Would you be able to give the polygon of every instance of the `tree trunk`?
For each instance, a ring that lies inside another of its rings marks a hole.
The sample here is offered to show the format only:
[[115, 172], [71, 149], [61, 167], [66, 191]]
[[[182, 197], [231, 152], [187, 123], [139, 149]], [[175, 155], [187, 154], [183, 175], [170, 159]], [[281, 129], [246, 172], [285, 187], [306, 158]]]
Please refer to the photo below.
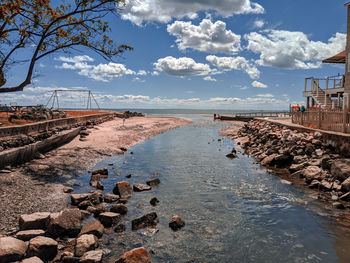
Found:
[[6, 80], [4, 76], [3, 72], [0, 68], [0, 86], [1, 88], [4, 84], [5, 86]]

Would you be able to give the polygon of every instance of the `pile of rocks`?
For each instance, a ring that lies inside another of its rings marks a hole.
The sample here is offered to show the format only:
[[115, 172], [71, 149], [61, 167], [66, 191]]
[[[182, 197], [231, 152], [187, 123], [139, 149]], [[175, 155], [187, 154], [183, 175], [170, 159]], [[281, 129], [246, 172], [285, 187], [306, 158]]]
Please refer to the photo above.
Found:
[[42, 105], [38, 105], [33, 107], [27, 108], [23, 108], [17, 111], [12, 115], [10, 115], [9, 120], [10, 122], [14, 119], [33, 120], [39, 121], [46, 120], [55, 119], [66, 118], [67, 114], [63, 111], [58, 110], [53, 108], [48, 108]]
[[235, 137], [237, 144], [240, 144], [247, 154], [251, 155], [262, 165], [271, 168], [276, 172], [292, 180], [303, 180], [308, 187], [312, 189], [317, 189], [327, 200], [331, 200], [334, 207], [339, 208], [350, 207], [347, 201], [350, 201], [350, 159], [347, 159], [336, 153], [331, 145], [323, 141], [323, 135], [319, 132], [301, 132], [267, 122], [255, 120], [246, 124], [240, 129]]
[[124, 111], [123, 114], [125, 117], [125, 118], [138, 117], [144, 117], [144, 114], [136, 112]]

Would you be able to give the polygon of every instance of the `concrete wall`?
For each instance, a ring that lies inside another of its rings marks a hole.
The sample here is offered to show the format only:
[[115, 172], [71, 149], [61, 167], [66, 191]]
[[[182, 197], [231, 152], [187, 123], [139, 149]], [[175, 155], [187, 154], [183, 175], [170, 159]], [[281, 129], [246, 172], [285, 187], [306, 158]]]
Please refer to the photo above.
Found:
[[59, 119], [44, 121], [36, 123], [17, 126], [7, 127], [0, 128], [0, 137], [4, 137], [11, 136], [20, 135], [22, 134], [27, 135], [31, 133], [38, 133], [47, 131], [53, 128], [71, 126], [79, 124], [83, 124], [87, 122], [106, 118], [106, 119], [115, 117], [117, 113], [110, 112], [108, 113], [102, 113], [98, 114], [79, 117], [75, 117]]

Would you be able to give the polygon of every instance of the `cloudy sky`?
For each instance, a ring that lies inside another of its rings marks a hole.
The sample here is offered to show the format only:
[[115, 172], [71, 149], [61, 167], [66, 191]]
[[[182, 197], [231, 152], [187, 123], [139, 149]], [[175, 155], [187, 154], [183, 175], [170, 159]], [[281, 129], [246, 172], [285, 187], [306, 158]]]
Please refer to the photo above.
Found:
[[[111, 34], [115, 42], [128, 44], [134, 47], [134, 51], [125, 53], [113, 62], [105, 61], [93, 53], [85, 50], [75, 51], [70, 54], [57, 54], [44, 58], [35, 68], [36, 77], [32, 85], [26, 88], [24, 92], [4, 94], [0, 94], [0, 104], [16, 101], [21, 105], [45, 104], [53, 89], [91, 89], [100, 105], [105, 108], [146, 108], [241, 109], [287, 109], [290, 103], [303, 103], [302, 93], [306, 76], [322, 77], [343, 74], [344, 66], [324, 64], [320, 61], [345, 49], [346, 17], [346, 9], [341, 1], [317, 0], [281, 0], [277, 1], [247, 0], [222, 0], [218, 1], [200, 0], [143, 0], [135, 1], [127, 0], [127, 5], [123, 7], [119, 17], [108, 18], [113, 28]], [[72, 94], [62, 96], [63, 107], [82, 107], [86, 101], [85, 95]], [[25, 65], [19, 65], [8, 72], [8, 85], [17, 84]], [[24, 58], [25, 52], [17, 55]]]

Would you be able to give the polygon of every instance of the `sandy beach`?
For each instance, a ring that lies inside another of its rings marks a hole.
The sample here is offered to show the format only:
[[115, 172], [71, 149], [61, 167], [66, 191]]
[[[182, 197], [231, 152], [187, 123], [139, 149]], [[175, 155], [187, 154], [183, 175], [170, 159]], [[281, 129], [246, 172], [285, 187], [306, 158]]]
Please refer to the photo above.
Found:
[[183, 118], [163, 117], [134, 117], [126, 120], [124, 124], [122, 119], [117, 118], [113, 121], [109, 121], [88, 129], [89, 135], [82, 141], [77, 137], [69, 143], [65, 145], [47, 153], [39, 158], [18, 167], [10, 169], [11, 171], [0, 173], [0, 183], [1, 187], [0, 192], [0, 235], [16, 231], [19, 215], [29, 213], [44, 211], [53, 212], [60, 211], [68, 205], [68, 195], [63, 193], [64, 185], [60, 182], [67, 181], [69, 186], [74, 184], [73, 176], [78, 176], [85, 170], [90, 169], [100, 161], [109, 156], [124, 153], [120, 148], [128, 148], [136, 144], [144, 141], [152, 137], [178, 127], [191, 123], [192, 121]]

